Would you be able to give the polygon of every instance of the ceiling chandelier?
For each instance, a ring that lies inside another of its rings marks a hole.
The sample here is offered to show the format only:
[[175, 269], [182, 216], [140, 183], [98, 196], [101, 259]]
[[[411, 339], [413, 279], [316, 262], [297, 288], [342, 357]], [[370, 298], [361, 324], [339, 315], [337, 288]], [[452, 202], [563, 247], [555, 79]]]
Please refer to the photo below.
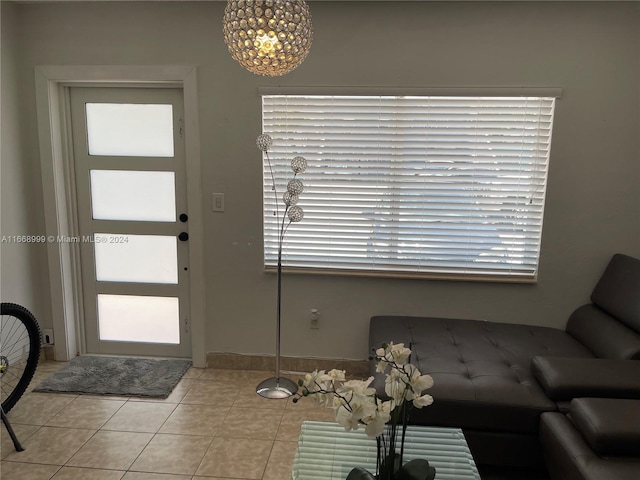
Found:
[[312, 41], [312, 25], [308, 4], [303, 0], [228, 0], [224, 13], [223, 26], [224, 40], [233, 58], [252, 73], [267, 76], [281, 76], [298, 67], [308, 55]]

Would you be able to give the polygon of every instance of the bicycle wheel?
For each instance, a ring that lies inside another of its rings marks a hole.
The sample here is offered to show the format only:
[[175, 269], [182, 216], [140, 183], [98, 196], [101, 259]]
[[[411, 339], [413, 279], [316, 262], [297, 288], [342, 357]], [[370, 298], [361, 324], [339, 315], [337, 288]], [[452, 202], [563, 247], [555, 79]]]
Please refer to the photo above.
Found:
[[5, 413], [9, 412], [26, 390], [35, 372], [39, 359], [41, 342], [40, 331], [37, 321], [31, 312], [20, 305], [9, 303], [1, 303], [0, 344], [0, 397], [2, 401], [2, 408]]

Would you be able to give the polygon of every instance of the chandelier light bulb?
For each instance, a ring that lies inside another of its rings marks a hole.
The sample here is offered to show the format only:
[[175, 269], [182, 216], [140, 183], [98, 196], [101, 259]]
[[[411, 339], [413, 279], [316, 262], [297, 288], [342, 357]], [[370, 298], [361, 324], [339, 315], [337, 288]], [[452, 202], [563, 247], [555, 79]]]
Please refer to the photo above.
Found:
[[291, 71], [300, 65], [309, 53], [312, 41], [312, 26], [309, 8], [305, 0], [228, 0], [223, 17], [223, 30], [225, 42], [233, 58], [246, 69], [255, 74], [266, 76], [281, 76]]

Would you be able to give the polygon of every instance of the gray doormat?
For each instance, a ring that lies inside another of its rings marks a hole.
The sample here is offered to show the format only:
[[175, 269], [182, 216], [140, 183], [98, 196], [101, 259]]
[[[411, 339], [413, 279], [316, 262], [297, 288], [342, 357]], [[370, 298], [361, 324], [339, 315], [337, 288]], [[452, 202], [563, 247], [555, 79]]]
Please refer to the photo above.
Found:
[[177, 384], [192, 363], [188, 360], [176, 359], [153, 359], [122, 357], [80, 356], [75, 358], [37, 386], [33, 391], [40, 392], [75, 393], [99, 395], [138, 396], [143, 397], [166, 398]]

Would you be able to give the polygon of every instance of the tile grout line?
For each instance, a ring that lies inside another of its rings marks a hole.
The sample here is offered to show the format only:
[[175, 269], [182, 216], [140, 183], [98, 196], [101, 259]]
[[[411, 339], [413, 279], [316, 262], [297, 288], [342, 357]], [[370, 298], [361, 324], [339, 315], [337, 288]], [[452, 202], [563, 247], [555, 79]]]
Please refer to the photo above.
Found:
[[[176, 411], [180, 405], [190, 405], [181, 403], [184, 399], [193, 388], [193, 384], [187, 388], [185, 393], [177, 404], [174, 404], [174, 408], [161, 425], [141, 450], [140, 452], [127, 468], [125, 472], [125, 476], [128, 472], [136, 473], [139, 471], [131, 470], [131, 469], [136, 462], [140, 458], [151, 443], [157, 436], [161, 434], [160, 431], [165, 425], [169, 419]], [[201, 459], [193, 474], [186, 474], [193, 478], [203, 460]], [[207, 447], [207, 449], [205, 452], [205, 456], [211, 445], [212, 440]], [[157, 402], [157, 404], [167, 404], [162, 402]], [[165, 433], [164, 435], [173, 435], [170, 433]], [[139, 401], [133, 401], [136, 403], [142, 403]], [[151, 472], [138, 472], [140, 473], [149, 473]], [[176, 435], [184, 436], [186, 435], [177, 434]]]
[[[140, 451], [140, 452], [127, 468], [125, 471], [125, 475], [129, 472], [137, 472], [131, 469], [136, 462], [142, 455], [156, 437], [158, 433], [162, 427], [175, 411], [178, 405], [176, 404], [165, 420], [162, 423], [155, 432], [131, 432], [134, 433], [151, 433], [152, 435], [148, 441]], [[132, 403], [140, 404], [144, 402], [138, 401], [132, 401]], [[125, 403], [127, 403], [132, 399], [130, 399]], [[151, 402], [146, 402], [147, 403], [153, 403]], [[157, 404], [162, 404], [161, 402]]]
[[[275, 444], [280, 427], [284, 418], [284, 414], [286, 410], [287, 404], [282, 410], [282, 413], [276, 429], [275, 430], [275, 434], [271, 445], [271, 449], [267, 458], [267, 462], [266, 462], [261, 476], [261, 480], [264, 480], [264, 476], [266, 475], [267, 469], [275, 448]], [[286, 401], [289, 402], [290, 398], [287, 398]]]
[[[266, 408], [261, 404], [256, 405], [249, 402], [243, 405], [242, 400], [251, 398], [256, 392], [249, 393], [249, 384], [254, 381], [250, 374], [245, 378], [238, 378], [236, 382], [232, 379], [220, 378], [215, 374], [203, 379], [204, 369], [199, 375], [185, 378], [192, 380], [177, 402], [146, 402], [156, 404], [169, 404], [173, 406], [167, 416], [153, 432], [143, 432], [152, 434], [139, 452], [128, 466], [122, 475], [121, 479], [126, 476], [128, 472], [137, 472], [130, 469], [140, 458], [153, 440], [160, 435], [193, 436], [188, 433], [161, 433], [162, 428], [166, 426], [171, 416], [175, 414], [181, 405], [206, 406], [216, 406], [216, 403], [184, 403], [185, 398], [195, 389], [199, 382], [207, 383], [212, 382], [236, 383], [236, 389], [230, 405], [226, 409], [212, 435], [194, 435], [208, 439], [207, 446], [193, 473], [181, 474], [194, 479], [211, 449], [216, 438], [225, 438], [222, 434], [222, 426], [233, 414], [232, 409], [255, 411], [264, 410], [264, 415], [279, 415], [269, 438], [260, 439], [269, 441], [269, 448], [260, 478], [264, 478], [275, 451], [278, 441], [278, 434], [284, 423], [286, 414], [293, 411], [290, 407], [289, 398], [283, 408]], [[140, 400], [129, 397], [123, 400], [122, 404], [114, 411], [98, 426], [84, 429], [94, 431], [70, 456], [62, 465], [49, 465], [56, 468], [55, 477], [62, 468], [77, 468], [87, 470], [106, 470], [123, 472], [116, 468], [94, 468], [86, 466], [73, 466], [68, 464], [72, 458], [93, 439], [100, 432], [124, 432], [120, 430], [105, 430], [104, 427], [128, 404], [143, 404], [145, 399]], [[62, 429], [73, 429], [73, 426], [48, 426], [47, 423], [52, 421], [66, 408], [72, 406], [73, 402], [84, 396], [76, 394], [69, 403], [56, 412], [43, 424], [33, 425], [36, 429], [29, 438], [41, 431], [43, 427]], [[251, 435], [240, 434], [237, 438], [234, 434], [229, 438], [251, 439]], [[294, 441], [285, 437], [281, 442]]]

